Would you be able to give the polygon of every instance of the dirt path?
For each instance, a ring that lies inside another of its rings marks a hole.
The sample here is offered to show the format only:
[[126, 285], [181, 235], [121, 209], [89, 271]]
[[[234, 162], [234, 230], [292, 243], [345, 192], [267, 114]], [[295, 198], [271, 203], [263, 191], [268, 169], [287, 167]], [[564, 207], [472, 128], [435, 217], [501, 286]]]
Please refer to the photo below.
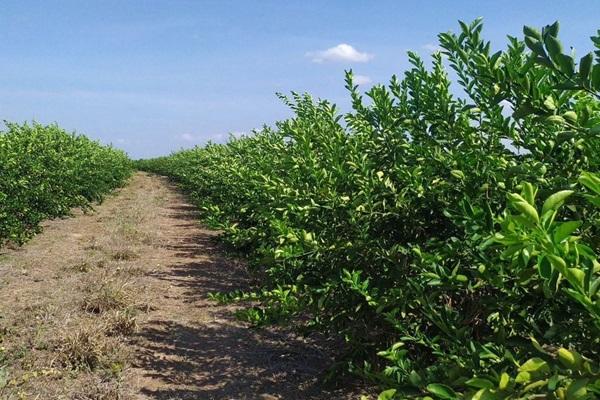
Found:
[[360, 392], [356, 389], [324, 390], [318, 379], [331, 361], [325, 350], [315, 341], [300, 338], [284, 330], [252, 330], [235, 319], [232, 306], [221, 306], [207, 299], [208, 293], [245, 286], [247, 280], [240, 265], [225, 258], [215, 241], [215, 233], [201, 228], [197, 221], [193, 206], [163, 178], [138, 173], [118, 194], [109, 198], [92, 213], [46, 223], [44, 232], [20, 249], [0, 250], [0, 398], [5, 399], [310, 399], [357, 398]]

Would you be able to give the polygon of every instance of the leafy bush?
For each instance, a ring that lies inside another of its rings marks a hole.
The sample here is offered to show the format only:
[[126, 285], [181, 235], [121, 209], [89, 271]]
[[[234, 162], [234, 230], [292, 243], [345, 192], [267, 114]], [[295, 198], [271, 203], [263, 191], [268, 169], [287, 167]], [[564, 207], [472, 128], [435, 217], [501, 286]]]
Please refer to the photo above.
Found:
[[39, 224], [42, 220], [66, 215], [74, 207], [88, 207], [90, 202], [102, 200], [103, 195], [122, 184], [131, 172], [131, 163], [124, 152], [104, 146], [81, 135], [69, 134], [55, 125], [44, 126], [36, 123], [21, 125], [7, 122], [7, 130], [0, 133], [0, 245], [7, 240], [21, 243], [39, 230]]
[[[349, 71], [345, 79], [352, 99], [352, 111], [343, 116], [328, 101], [314, 101], [307, 95], [280, 96], [294, 111], [295, 117], [223, 145], [213, 144], [138, 163], [138, 167], [168, 175], [179, 181], [201, 208], [206, 221], [225, 230], [224, 239], [246, 255], [264, 286], [254, 295], [234, 295], [230, 298], [262, 298], [262, 305], [245, 315], [254, 322], [280, 320], [303, 321], [303, 327], [341, 336], [346, 339], [350, 369], [386, 387], [381, 399], [416, 397], [491, 399], [540, 398], [581, 399], [600, 397], [600, 318], [599, 209], [600, 117], [600, 34], [592, 39], [597, 50], [576, 61], [563, 51], [558, 38], [558, 22], [538, 30], [525, 26], [525, 41], [510, 37], [507, 49], [492, 53], [490, 43], [481, 39], [481, 20], [461, 25], [460, 34], [440, 33], [441, 52], [434, 55], [431, 70], [414, 52], [408, 55], [412, 66], [401, 79], [393, 77], [388, 86], [376, 85], [364, 95], [359, 92]], [[466, 97], [458, 97], [444, 66], [451, 66]]]

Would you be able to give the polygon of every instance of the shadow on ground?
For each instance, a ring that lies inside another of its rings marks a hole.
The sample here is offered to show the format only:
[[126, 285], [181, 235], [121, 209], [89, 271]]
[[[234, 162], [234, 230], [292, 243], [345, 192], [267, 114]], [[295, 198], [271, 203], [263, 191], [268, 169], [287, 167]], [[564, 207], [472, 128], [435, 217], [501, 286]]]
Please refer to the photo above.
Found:
[[176, 242], [162, 246], [170, 251], [180, 261], [154, 273], [154, 276], [171, 284], [184, 289], [185, 302], [206, 302], [209, 293], [220, 292], [226, 292], [246, 287], [248, 278], [239, 262], [227, 259], [223, 256], [224, 250], [217, 240], [218, 235], [213, 231], [203, 229], [199, 227], [198, 215], [194, 207], [186, 205], [174, 205], [169, 208], [169, 217], [183, 221], [175, 227], [188, 228], [192, 234], [187, 234]]
[[[137, 335], [141, 347], [136, 367], [144, 369], [146, 377], [158, 384], [142, 389], [142, 394], [149, 398], [158, 400], [177, 399], [315, 399], [350, 398], [324, 389], [321, 379], [333, 361], [322, 346], [283, 330], [267, 329], [256, 330], [245, 326], [233, 317], [234, 306], [219, 306], [207, 299], [208, 292], [227, 291], [243, 287], [248, 281], [241, 266], [224, 258], [222, 250], [216, 241], [215, 233], [198, 228], [194, 207], [177, 205], [169, 208], [170, 217], [179, 220], [182, 225], [193, 224], [192, 234], [166, 246], [179, 260], [174, 264], [155, 273], [155, 277], [179, 289], [180, 302], [192, 304], [190, 319], [178, 321], [162, 319], [149, 321]], [[196, 312], [203, 315], [203, 321], [193, 317]]]
[[161, 324], [141, 333], [149, 344], [146, 348], [147, 357], [142, 357], [143, 367], [151, 372], [150, 377], [168, 383], [167, 387], [154, 391], [145, 389], [144, 394], [152, 398], [164, 400], [172, 399], [256, 399], [262, 394], [289, 399], [306, 399], [323, 394], [317, 378], [330, 360], [317, 349], [294, 338], [287, 338], [283, 335], [265, 331], [253, 332], [244, 327], [220, 322], [219, 325], [189, 326], [173, 323]]

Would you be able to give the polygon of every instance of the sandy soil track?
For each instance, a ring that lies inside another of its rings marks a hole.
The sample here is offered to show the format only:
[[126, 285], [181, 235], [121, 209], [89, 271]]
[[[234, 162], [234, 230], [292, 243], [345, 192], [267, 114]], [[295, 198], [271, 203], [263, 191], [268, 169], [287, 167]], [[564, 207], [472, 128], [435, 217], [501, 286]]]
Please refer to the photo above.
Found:
[[218, 305], [207, 299], [207, 293], [241, 287], [248, 283], [241, 264], [225, 257], [215, 240], [216, 233], [202, 228], [197, 221], [194, 207], [165, 179], [138, 172], [126, 187], [87, 214], [77, 212], [74, 217], [45, 223], [44, 232], [19, 249], [0, 249], [0, 399], [331, 399], [358, 398], [361, 390], [349, 387], [329, 391], [318, 380], [332, 360], [318, 341], [298, 337], [283, 329], [254, 330], [234, 319], [232, 306]]

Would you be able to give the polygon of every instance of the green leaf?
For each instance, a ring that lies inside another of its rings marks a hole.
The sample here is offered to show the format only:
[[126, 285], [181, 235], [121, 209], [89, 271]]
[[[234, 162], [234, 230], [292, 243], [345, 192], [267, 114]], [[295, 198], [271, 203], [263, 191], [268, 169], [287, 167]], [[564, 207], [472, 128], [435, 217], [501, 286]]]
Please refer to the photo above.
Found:
[[541, 41], [538, 40], [531, 37], [526, 36], [524, 40], [528, 48], [535, 54], [541, 57], [545, 57], [546, 53], [543, 45]]
[[557, 135], [556, 140], [557, 145], [559, 145], [563, 143], [576, 137], [577, 136], [577, 132], [573, 131], [564, 131], [562, 132], [561, 132]]
[[593, 60], [593, 53], [591, 52], [586, 55], [580, 59], [579, 68], [579, 74], [581, 79], [585, 82], [587, 82], [591, 71]]
[[552, 391], [554, 391], [555, 390], [557, 385], [560, 381], [560, 379], [559, 375], [555, 374], [548, 380], [548, 389]]
[[414, 370], [413, 369], [409, 375], [409, 379], [412, 385], [416, 386], [414, 387], [419, 387], [422, 383], [422, 379], [420, 375]]
[[556, 21], [554, 23], [545, 27], [543, 31], [543, 35], [546, 36], [550, 36], [557, 37], [559, 30], [559, 23], [560, 22]]
[[513, 203], [513, 206], [533, 222], [538, 223], [539, 223], [539, 216], [536, 209], [531, 205], [524, 201], [522, 202], [517, 202]]
[[595, 261], [597, 257], [592, 248], [581, 243], [576, 243], [575, 246], [580, 256], [580, 257], [584, 257]]
[[548, 197], [544, 203], [542, 207], [542, 215], [551, 210], [554, 211], [558, 210], [565, 200], [575, 192], [572, 190], [564, 190], [555, 193]]
[[563, 125], [567, 122], [565, 120], [562, 116], [556, 115], [550, 115], [545, 118], [545, 121], [550, 122], [548, 123]]
[[491, 393], [489, 389], [480, 389], [474, 394], [470, 398], [470, 400], [497, 400], [497, 396]]
[[568, 221], [559, 224], [555, 229], [553, 235], [554, 242], [557, 244], [561, 243], [565, 239], [567, 238], [582, 225], [582, 221]]
[[507, 389], [510, 382], [510, 376], [505, 372], [504, 371], [501, 375], [499, 383], [499, 386], [498, 386], [500, 390], [504, 390]]
[[585, 278], [585, 272], [582, 270], [578, 268], [568, 268], [569, 276], [569, 281], [573, 286], [581, 288], [584, 288]]
[[546, 352], [539, 343], [534, 337], [530, 337], [531, 342], [535, 349], [540, 352], [546, 354], [547, 354]]
[[589, 202], [597, 207], [600, 207], [600, 196], [584, 195], [584, 196]]
[[583, 87], [573, 82], [568, 81], [566, 82], [561, 82], [551, 87], [554, 89], [563, 90], [579, 90], [583, 89]]
[[469, 386], [481, 389], [490, 389], [494, 387], [494, 384], [490, 380], [483, 378], [474, 377], [466, 381], [465, 384]]
[[544, 257], [539, 257], [537, 263], [538, 270], [539, 274], [543, 279], [550, 280], [552, 277], [552, 273], [553, 271], [552, 266], [548, 259]]
[[576, 124], [577, 122], [578, 116], [576, 112], [572, 111], [567, 111], [563, 113], [562, 116], [565, 120], [572, 124]]
[[531, 374], [530, 372], [522, 371], [518, 373], [515, 379], [515, 382], [519, 384], [524, 384], [530, 381], [531, 379]]
[[571, 56], [563, 54], [560, 54], [556, 56], [556, 62], [558, 63], [559, 67], [560, 70], [569, 77], [570, 77], [574, 74], [575, 70], [575, 60]]
[[553, 111], [557, 108], [553, 98], [552, 96], [547, 96], [543, 104], [549, 111]]
[[523, 202], [528, 203], [528, 202], [522, 195], [515, 193], [511, 193], [507, 194], [507, 196], [508, 200], [512, 203]]
[[573, 381], [567, 388], [567, 394], [566, 392], [567, 399], [572, 400], [576, 400], [581, 399], [587, 396], [587, 389], [586, 387], [588, 383], [588, 379], [581, 378], [583, 379], [578, 379]]
[[583, 172], [579, 178], [578, 180], [579, 182], [590, 190], [596, 193], [596, 194], [600, 194], [600, 177], [594, 174], [587, 172]]
[[393, 399], [397, 391], [396, 389], [389, 389], [380, 393], [378, 397], [378, 400], [389, 400]]
[[525, 103], [521, 105], [512, 113], [513, 118], [517, 119], [521, 119], [529, 115], [534, 114], [536, 110], [532, 105], [528, 103]]
[[592, 297], [598, 292], [598, 289], [600, 289], [600, 277], [597, 277], [590, 285], [589, 296]]
[[524, 26], [523, 28], [523, 32], [525, 36], [532, 37], [538, 40], [542, 40], [542, 35], [539, 30], [538, 30], [535, 28], [527, 26]]
[[465, 174], [460, 170], [451, 170], [451, 175], [456, 178], [461, 180], [465, 179]]
[[561, 42], [554, 36], [550, 35], [547, 35], [544, 39], [545, 46], [548, 51], [549, 56], [553, 59], [551, 60], [557, 61], [557, 57], [562, 54], [562, 50], [563, 51]]
[[549, 260], [553, 267], [555, 268], [564, 275], [567, 273], [567, 267], [566, 262], [562, 258], [552, 254], [546, 254], [546, 256]]
[[520, 366], [519, 369], [520, 372], [548, 372], [550, 369], [546, 361], [537, 357], [535, 357], [530, 359]]
[[591, 84], [592, 88], [596, 90], [600, 90], [600, 64], [595, 64], [592, 71]]
[[535, 62], [540, 65], [544, 66], [548, 68], [554, 68], [554, 64], [549, 60], [549, 58], [542, 56], [540, 56], [535, 59]]
[[445, 385], [441, 384], [433, 383], [434, 384], [429, 384], [426, 388], [428, 392], [433, 394], [437, 396], [438, 398], [446, 400], [452, 400], [457, 399], [456, 392], [451, 388]]
[[525, 200], [531, 205], [535, 205], [535, 197], [537, 192], [537, 188], [534, 187], [531, 183], [527, 182], [524, 182], [521, 184], [522, 188], [522, 195]]

